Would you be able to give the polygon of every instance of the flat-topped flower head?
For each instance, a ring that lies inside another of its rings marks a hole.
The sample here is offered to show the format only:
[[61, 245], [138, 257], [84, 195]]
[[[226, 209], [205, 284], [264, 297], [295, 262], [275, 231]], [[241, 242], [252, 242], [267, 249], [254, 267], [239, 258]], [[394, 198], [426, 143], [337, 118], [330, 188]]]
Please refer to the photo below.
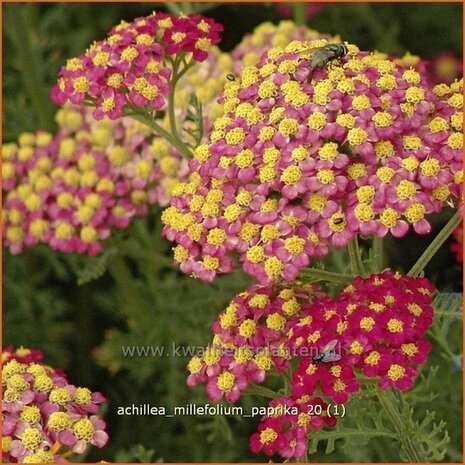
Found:
[[162, 160], [165, 156], [150, 145], [151, 135], [141, 124], [125, 120], [114, 123], [107, 119], [98, 123], [93, 120], [89, 109], [63, 108], [56, 114], [60, 128], [56, 135], [40, 131], [35, 134], [23, 134], [16, 143], [4, 145], [6, 156], [3, 173], [4, 209], [3, 234], [6, 246], [15, 254], [20, 253], [24, 247], [31, 247], [41, 243], [49, 244], [53, 248], [67, 253], [74, 252], [95, 255], [101, 251], [103, 241], [110, 236], [112, 228], [127, 228], [132, 218], [146, 214], [148, 205], [167, 197], [162, 190], [169, 175], [164, 176], [164, 170], [175, 176], [177, 168], [183, 169], [180, 158], [174, 159], [174, 167]]
[[436, 290], [426, 279], [409, 277], [387, 271], [367, 278], [357, 277], [334, 298], [316, 293], [312, 300], [299, 308], [286, 325], [287, 349], [294, 359], [290, 397], [273, 400], [268, 407], [281, 406], [281, 410], [270, 410], [263, 416], [257, 432], [252, 435], [250, 445], [253, 452], [262, 452], [270, 456], [277, 453], [284, 458], [300, 458], [305, 454], [312, 431], [325, 425], [334, 426], [335, 418], [329, 419], [325, 407], [329, 404], [342, 404], [347, 402], [352, 394], [360, 389], [360, 382], [356, 374], [362, 372], [365, 376], [377, 378], [380, 388], [406, 390], [411, 388], [418, 374], [420, 365], [424, 364], [432, 345], [423, 337], [432, 322], [432, 295]]
[[57, 83], [52, 90], [52, 99], [60, 105], [69, 101], [75, 104], [95, 104], [94, 118], [100, 119], [106, 116], [112, 119], [117, 119], [126, 111], [139, 107], [157, 110], [164, 108], [171, 84], [172, 66], [173, 60], [183, 57], [201, 62], [207, 59], [210, 48], [220, 41], [219, 33], [223, 28], [211, 19], [198, 15], [177, 17], [170, 14], [154, 13], [147, 17], [137, 18], [131, 23], [123, 22], [112, 29], [106, 39], [93, 43], [84, 54], [79, 57], [70, 59], [61, 69]]
[[[293, 325], [289, 335], [290, 350], [302, 359], [293, 374], [293, 396], [312, 395], [319, 390], [322, 395], [339, 403], [346, 402], [351, 393], [360, 389], [355, 377], [355, 369], [361, 369], [366, 376], [378, 377], [381, 388], [395, 387], [402, 390], [409, 389], [418, 373], [417, 367], [425, 362], [431, 345], [423, 338], [433, 320], [432, 297], [435, 289], [427, 279], [404, 276], [397, 273], [386, 272], [365, 278], [357, 277], [333, 300], [326, 296], [317, 299], [305, 309], [305, 315]], [[337, 356], [328, 357], [327, 363], [320, 363], [318, 355], [327, 353], [332, 349]]]
[[314, 288], [307, 286], [293, 289], [254, 285], [235, 297], [224, 311], [222, 311], [212, 326], [214, 337], [211, 345], [206, 348], [202, 356], [193, 357], [187, 367], [190, 374], [187, 380], [188, 385], [192, 387], [199, 383], [206, 384], [206, 392], [211, 400], [218, 401], [224, 397], [228, 402], [235, 403], [239, 398], [241, 393], [252, 383], [262, 383], [270, 371], [282, 372], [289, 367], [290, 354], [287, 349], [287, 333], [291, 320], [305, 308], [313, 298]]
[[[314, 258], [326, 255], [330, 246], [343, 247], [358, 233], [382, 237], [389, 233], [396, 237], [403, 237], [411, 227], [417, 234], [427, 234], [432, 229], [426, 217], [449, 204], [458, 202], [463, 174], [458, 161], [462, 141], [457, 128], [460, 122], [457, 114], [461, 104], [459, 83], [442, 91], [441, 98], [418, 71], [400, 65], [379, 55], [360, 51], [355, 45], [346, 44], [348, 53], [335, 64], [313, 69], [311, 65], [312, 47], [328, 45], [326, 38], [309, 42], [295, 41], [268, 49], [256, 64], [243, 67], [241, 76], [226, 84], [220, 101], [224, 112], [214, 123], [208, 141], [199, 145], [190, 164], [191, 179], [176, 189], [171, 206], [163, 217], [165, 236], [188, 250], [180, 264], [183, 271], [211, 281], [219, 273], [231, 272], [234, 257], [238, 256], [244, 270], [262, 284], [282, 279], [290, 281]], [[208, 241], [211, 229], [221, 229], [227, 238], [221, 246], [212, 249]]]
[[49, 367], [39, 362], [27, 360], [27, 356], [42, 352], [35, 350], [19, 349], [7, 348], [11, 356], [2, 361], [2, 373], [3, 397], [2, 408], [3, 426], [2, 430], [3, 450], [3, 458], [10, 463], [29, 463], [66, 462], [66, 448], [74, 453], [84, 453], [90, 444], [102, 448], [108, 440], [104, 422], [97, 415], [100, 405], [105, 399], [100, 393], [70, 384], [62, 370]]

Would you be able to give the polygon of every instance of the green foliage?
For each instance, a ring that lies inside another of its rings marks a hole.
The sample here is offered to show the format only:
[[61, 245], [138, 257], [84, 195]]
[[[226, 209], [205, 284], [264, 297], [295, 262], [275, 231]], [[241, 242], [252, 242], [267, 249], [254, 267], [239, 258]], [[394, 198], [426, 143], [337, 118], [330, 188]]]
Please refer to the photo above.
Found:
[[115, 455], [115, 461], [118, 463], [163, 463], [163, 459], [154, 460], [153, 458], [155, 453], [155, 449], [147, 449], [142, 445], [138, 444], [130, 448], [118, 451]]
[[84, 268], [75, 270], [77, 277], [77, 284], [80, 285], [86, 284], [101, 277], [106, 273], [108, 266], [109, 258], [117, 253], [117, 249], [113, 247], [107, 247], [100, 255], [87, 259]]
[[[434, 422], [437, 413], [427, 410], [424, 418], [421, 422], [417, 421], [413, 423], [415, 437], [419, 440], [422, 449], [421, 453], [423, 457], [425, 457], [427, 462], [440, 461], [444, 459], [450, 438], [448, 433], [445, 429], [447, 423], [441, 420], [438, 424]], [[401, 458], [405, 459], [407, 457], [402, 453]], [[410, 409], [411, 415], [413, 415], [412, 409]]]
[[324, 454], [331, 454], [335, 452], [342, 453], [347, 461], [358, 460], [357, 452], [363, 447], [364, 452], [363, 454], [364, 460], [375, 461], [380, 458], [366, 455], [368, 449], [372, 454], [375, 449], [365, 447], [375, 438], [395, 438], [394, 433], [390, 430], [383, 413], [375, 399], [375, 394], [372, 389], [365, 387], [362, 390], [352, 396], [349, 402], [345, 404], [346, 414], [344, 418], [339, 418], [337, 426], [326, 431], [318, 431], [310, 435], [309, 450], [309, 454], [315, 453], [319, 450], [324, 450]]
[[193, 144], [187, 144], [192, 148], [194, 148], [200, 144], [202, 140], [204, 135], [203, 118], [203, 112], [202, 105], [195, 94], [193, 94], [190, 99], [189, 106], [186, 119], [186, 122], [191, 122], [193, 125], [193, 127], [187, 127], [183, 128], [193, 141]]

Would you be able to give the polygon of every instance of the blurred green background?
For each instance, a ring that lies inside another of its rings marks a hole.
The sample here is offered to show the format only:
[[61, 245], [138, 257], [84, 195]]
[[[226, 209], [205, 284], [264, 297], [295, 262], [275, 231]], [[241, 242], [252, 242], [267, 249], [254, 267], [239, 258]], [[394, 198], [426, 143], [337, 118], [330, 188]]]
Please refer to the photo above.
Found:
[[[63, 368], [73, 383], [101, 391], [109, 400], [106, 414], [111, 440], [105, 449], [92, 451], [80, 460], [193, 462], [266, 461], [264, 456], [255, 456], [248, 449], [248, 438], [259, 422], [219, 417], [187, 417], [168, 420], [155, 417], [120, 417], [116, 415], [116, 406], [146, 403], [169, 406], [207, 402], [202, 389], [190, 390], [185, 383], [186, 358], [123, 358], [120, 345], [179, 345], [202, 346], [211, 340], [210, 326], [215, 316], [234, 295], [251, 282], [241, 274], [220, 278], [210, 286], [180, 274], [169, 265], [170, 245], [159, 236], [159, 210], [153, 209], [148, 217], [135, 221], [129, 229], [120, 234], [121, 253], [110, 255], [107, 269], [99, 279], [78, 285], [78, 277], [85, 281], [89, 270], [98, 271], [95, 260], [55, 253], [45, 247], [37, 247], [13, 258], [4, 250], [3, 311], [4, 344], [42, 349], [49, 364]], [[50, 89], [67, 58], [81, 54], [93, 41], [103, 38], [108, 30], [122, 19], [129, 20], [166, 7], [156, 3], [19, 3], [3, 5], [3, 142], [14, 141], [21, 132], [42, 129], [54, 130], [54, 108], [49, 99]], [[310, 27], [325, 33], [337, 34], [365, 49], [402, 55], [407, 51], [430, 60], [445, 50], [462, 57], [462, 3], [335, 3], [327, 5], [306, 21]], [[438, 366], [437, 376], [428, 381], [435, 398], [427, 395], [415, 405], [420, 411], [437, 410], [437, 418], [445, 420], [451, 439], [445, 461], [461, 461], [461, 371], [442, 358], [439, 350], [431, 357], [425, 372], [431, 372], [431, 367]], [[203, 5], [205, 13], [225, 25], [221, 48], [228, 52], [249, 32], [263, 21], [280, 22], [282, 14], [273, 3]], [[310, 460], [328, 462], [372, 461], [397, 461], [397, 454], [391, 443], [374, 440], [360, 448], [337, 445], [334, 451], [326, 455], [323, 443]], [[448, 241], [427, 268], [426, 275], [444, 292], [461, 292], [461, 267], [455, 261]], [[427, 237], [409, 236], [399, 241], [387, 240], [388, 266], [408, 270], [431, 240]], [[451, 350], [461, 352], [461, 321], [456, 320], [446, 328]], [[435, 232], [446, 222], [450, 212], [433, 218]], [[253, 405], [248, 396], [240, 405]]]

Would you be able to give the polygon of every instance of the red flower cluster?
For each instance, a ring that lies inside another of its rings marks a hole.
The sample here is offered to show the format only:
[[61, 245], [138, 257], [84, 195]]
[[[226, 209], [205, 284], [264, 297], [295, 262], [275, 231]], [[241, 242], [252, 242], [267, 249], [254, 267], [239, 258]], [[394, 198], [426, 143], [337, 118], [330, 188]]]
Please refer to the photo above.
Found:
[[124, 107], [146, 107], [158, 110], [165, 106], [165, 97], [170, 89], [170, 78], [172, 74], [172, 56], [179, 54], [191, 54], [194, 61], [203, 61], [207, 58], [210, 47], [220, 41], [219, 33], [223, 28], [211, 19], [198, 15], [191, 15], [179, 18], [174, 15], [161, 13], [154, 13], [148, 17], [137, 18], [131, 23], [123, 22], [111, 30], [109, 36], [104, 40], [96, 42], [80, 57], [68, 60], [67, 64], [61, 69], [58, 81], [52, 90], [52, 99], [59, 104], [63, 104], [69, 100], [75, 104], [89, 103], [96, 106], [94, 117], [100, 119], [106, 116], [112, 119], [120, 118]]
[[2, 365], [12, 360], [15, 360], [20, 363], [30, 363], [41, 362], [43, 359], [43, 353], [39, 350], [25, 348], [21, 346], [21, 347], [15, 350], [13, 345], [8, 345], [2, 352]]
[[[395, 387], [402, 390], [410, 389], [418, 372], [416, 366], [424, 363], [431, 345], [422, 338], [433, 321], [433, 311], [430, 298], [435, 289], [426, 279], [403, 276], [388, 271], [365, 279], [358, 277], [334, 299], [326, 296], [314, 302], [304, 317], [294, 325], [290, 335], [290, 343], [295, 353], [304, 352], [298, 367], [293, 374], [293, 396], [312, 395], [319, 388], [322, 394], [337, 403], [345, 403], [351, 393], [360, 388], [353, 369], [358, 367], [367, 377], [379, 377], [380, 388]], [[322, 353], [330, 342], [334, 346], [336, 355], [330, 363], [315, 363], [314, 357], [308, 357], [308, 352]]]
[[[339, 404], [347, 402], [350, 394], [360, 389], [360, 379], [357, 374], [378, 378], [381, 389], [396, 388], [402, 390], [409, 389], [418, 373], [417, 367], [425, 362], [431, 346], [423, 337], [433, 320], [432, 297], [435, 288], [426, 279], [410, 277], [387, 271], [367, 278], [357, 277], [334, 299], [310, 287], [288, 288], [254, 285], [233, 299], [213, 325], [214, 345], [208, 348], [202, 357], [194, 357], [189, 364], [188, 385], [193, 386], [198, 382], [205, 383], [207, 393], [211, 400], [218, 401], [224, 396], [227, 401], [235, 402], [251, 382], [262, 383], [268, 371], [283, 372], [291, 366], [290, 360], [294, 359], [296, 368], [292, 373], [290, 389], [286, 397], [273, 400], [268, 406], [274, 413], [264, 415], [257, 432], [251, 438], [251, 447], [254, 452], [262, 451], [270, 456], [277, 452], [284, 458], [300, 458], [306, 453], [308, 433], [325, 425], [334, 426], [335, 420], [327, 417], [327, 402]], [[277, 407], [283, 408], [283, 412], [272, 410]]]

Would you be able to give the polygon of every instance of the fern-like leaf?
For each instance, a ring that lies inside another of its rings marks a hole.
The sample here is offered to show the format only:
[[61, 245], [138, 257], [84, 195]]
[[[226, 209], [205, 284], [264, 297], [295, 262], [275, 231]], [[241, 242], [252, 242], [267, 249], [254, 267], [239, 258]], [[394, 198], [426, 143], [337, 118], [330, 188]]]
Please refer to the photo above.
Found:
[[423, 452], [423, 456], [427, 458], [428, 461], [442, 461], [446, 453], [447, 445], [450, 441], [450, 437], [446, 428], [446, 422], [441, 420], [438, 423], [434, 422], [436, 416], [436, 412], [427, 410], [426, 415], [423, 420], [414, 422], [415, 432], [414, 438], [416, 438], [420, 441]]
[[77, 270], [77, 282], [79, 286], [86, 284], [90, 282], [98, 279], [104, 275], [107, 269], [108, 263], [109, 258], [117, 253], [117, 249], [113, 247], [103, 250], [102, 254], [96, 257], [91, 257], [87, 259], [84, 268]]

